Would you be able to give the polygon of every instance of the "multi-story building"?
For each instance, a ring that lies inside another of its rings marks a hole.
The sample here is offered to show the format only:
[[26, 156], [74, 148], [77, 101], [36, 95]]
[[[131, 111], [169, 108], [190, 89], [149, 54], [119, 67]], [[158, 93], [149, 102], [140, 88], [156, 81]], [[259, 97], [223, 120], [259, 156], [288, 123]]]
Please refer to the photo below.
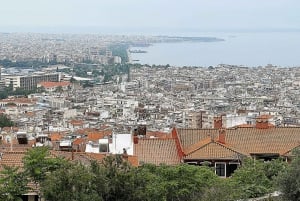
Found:
[[21, 88], [25, 90], [31, 90], [35, 88], [36, 88], [38, 83], [47, 81], [48, 82], [56, 82], [60, 81], [60, 74], [58, 73], [38, 73], [40, 74], [24, 75], [11, 75], [5, 76], [4, 81], [6, 87], [7, 85], [7, 87], [11, 85], [14, 91], [17, 88]]
[[185, 127], [190, 128], [199, 129], [197, 128], [202, 128], [202, 112], [190, 112], [186, 114], [184, 119], [185, 125]]

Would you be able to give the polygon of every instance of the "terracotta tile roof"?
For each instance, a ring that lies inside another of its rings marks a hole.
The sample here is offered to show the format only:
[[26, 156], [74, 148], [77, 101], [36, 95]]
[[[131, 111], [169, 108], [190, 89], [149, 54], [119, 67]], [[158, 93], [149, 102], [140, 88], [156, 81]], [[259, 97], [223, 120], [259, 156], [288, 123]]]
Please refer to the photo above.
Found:
[[140, 164], [143, 163], [149, 163], [157, 165], [162, 164], [173, 165], [178, 164], [180, 163], [180, 159], [178, 154], [176, 150], [176, 144], [174, 139], [139, 139], [138, 144], [135, 144], [134, 151], [134, 155], [136, 155]]
[[73, 145], [79, 145], [85, 143], [85, 139], [81, 138], [77, 138], [73, 141]]
[[187, 155], [204, 146], [212, 142], [212, 138], [210, 137], [208, 137], [204, 139], [199, 141], [196, 143], [188, 147], [184, 150], [184, 154]]
[[236, 127], [241, 128], [251, 128], [255, 127], [255, 125], [247, 124], [239, 124], [241, 125], [237, 125]]
[[106, 136], [108, 136], [112, 134], [112, 130], [105, 130], [101, 131], [89, 132], [87, 134], [87, 140], [89, 141], [93, 141], [97, 140], [102, 139]]
[[102, 161], [106, 156], [106, 154], [98, 153], [86, 153], [86, 154], [90, 159], [98, 161]]
[[[300, 144], [300, 128], [292, 127], [288, 128], [288, 127], [277, 128], [273, 127], [273, 128], [264, 129], [250, 128], [242, 128], [226, 129], [225, 140], [226, 141], [225, 145], [230, 145], [234, 150], [238, 150], [248, 155], [252, 154], [269, 153], [273, 153], [280, 154], [285, 153], [289, 150], [294, 148]], [[202, 140], [206, 139], [210, 135], [214, 139], [218, 139], [218, 130], [214, 129], [177, 129], [179, 139], [185, 150]]]
[[223, 160], [235, 160], [240, 159], [243, 154], [232, 149], [227, 146], [222, 144], [215, 141], [210, 140], [210, 142], [187, 154], [184, 158], [185, 159], [199, 159], [208, 160], [208, 159], [212, 160], [216, 159]]
[[0, 102], [7, 103], [13, 103], [28, 104], [35, 104], [37, 100], [36, 99], [24, 98], [9, 98], [5, 99], [2, 99]]
[[272, 115], [261, 115], [256, 118], [258, 119], [269, 119], [273, 117]]
[[172, 136], [168, 133], [166, 133], [158, 131], [147, 131], [146, 133], [146, 137], [149, 138], [153, 136], [154, 137], [163, 139], [168, 138], [172, 138]]
[[50, 135], [51, 141], [58, 141], [64, 136], [62, 134], [58, 133], [53, 133]]
[[73, 161], [80, 162], [84, 164], [90, 164], [90, 159], [85, 152], [75, 152], [59, 151], [53, 151], [55, 150], [51, 151], [51, 155], [55, 157], [61, 157], [66, 159], [67, 160]]
[[218, 129], [188, 129], [176, 128], [177, 131], [179, 139], [183, 148], [184, 149], [185, 149], [194, 144], [209, 137], [213, 139], [217, 139], [219, 131]]
[[82, 126], [84, 122], [82, 121], [84, 120], [71, 120], [70, 123], [71, 124], [74, 126]]
[[23, 157], [24, 157], [26, 152], [24, 151], [4, 151], [6, 152], [2, 152], [2, 158], [0, 160], [0, 172], [3, 168], [3, 165], [9, 166], [13, 166], [22, 168], [23, 166]]
[[59, 87], [59, 86], [63, 87], [71, 85], [70, 84], [70, 82], [40, 82], [39, 85], [40, 85], [47, 89], [48, 88]]
[[81, 129], [77, 129], [76, 132], [77, 133], [82, 134], [86, 134], [90, 132], [93, 132], [98, 131], [94, 128], [79, 128]]

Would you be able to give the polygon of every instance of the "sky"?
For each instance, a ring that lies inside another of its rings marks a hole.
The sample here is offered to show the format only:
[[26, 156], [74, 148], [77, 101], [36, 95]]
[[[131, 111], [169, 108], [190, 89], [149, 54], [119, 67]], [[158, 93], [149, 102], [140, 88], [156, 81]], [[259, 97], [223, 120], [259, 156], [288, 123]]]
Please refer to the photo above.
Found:
[[49, 30], [54, 27], [59, 32], [69, 30], [78, 31], [82, 30], [86, 27], [91, 27], [88, 30], [104, 28], [121, 32], [124, 31], [143, 32], [160, 30], [195, 31], [210, 31], [245, 30], [300, 30], [300, 0], [0, 0], [0, 32], [11, 31], [30, 31]]

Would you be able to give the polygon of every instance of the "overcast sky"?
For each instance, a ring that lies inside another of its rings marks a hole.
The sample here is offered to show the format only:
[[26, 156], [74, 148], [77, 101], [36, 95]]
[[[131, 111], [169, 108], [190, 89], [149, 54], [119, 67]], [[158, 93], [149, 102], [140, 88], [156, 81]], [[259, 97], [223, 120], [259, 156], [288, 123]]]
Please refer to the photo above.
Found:
[[7, 27], [43, 27], [80, 27], [84, 26], [95, 27], [108, 27], [120, 30], [125, 29], [156, 30], [154, 29], [177, 30], [204, 30], [208, 31], [221, 30], [239, 30], [244, 29], [248, 30], [285, 29], [300, 29], [300, 0], [0, 0], [0, 31], [6, 31]]

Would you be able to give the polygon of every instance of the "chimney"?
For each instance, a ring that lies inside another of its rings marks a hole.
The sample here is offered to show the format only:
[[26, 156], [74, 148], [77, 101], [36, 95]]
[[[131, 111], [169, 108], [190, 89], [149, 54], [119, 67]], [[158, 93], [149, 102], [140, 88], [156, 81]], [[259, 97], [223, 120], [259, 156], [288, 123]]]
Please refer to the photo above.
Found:
[[133, 142], [134, 144], [138, 144], [138, 138], [139, 140], [138, 134], [138, 130], [136, 127], [133, 131]]
[[222, 116], [218, 117], [214, 117], [214, 128], [217, 129], [221, 129], [223, 127], [222, 123], [223, 125], [222, 120]]
[[134, 136], [133, 139], [134, 144], [138, 144], [138, 140], [139, 140], [138, 136]]
[[219, 137], [218, 142], [224, 144], [226, 143], [226, 130], [224, 129], [219, 129]]
[[264, 117], [259, 117], [257, 118], [256, 119], [256, 128], [259, 129], [268, 129], [269, 127], [269, 125], [268, 118]]

